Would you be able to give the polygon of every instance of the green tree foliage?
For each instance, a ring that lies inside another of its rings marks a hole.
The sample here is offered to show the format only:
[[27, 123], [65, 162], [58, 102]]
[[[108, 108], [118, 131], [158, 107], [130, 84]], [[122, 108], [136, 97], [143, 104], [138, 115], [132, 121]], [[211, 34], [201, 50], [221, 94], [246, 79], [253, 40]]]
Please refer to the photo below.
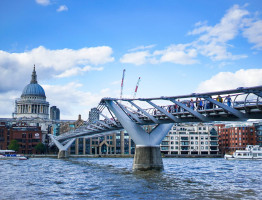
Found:
[[45, 145], [41, 143], [38, 143], [35, 147], [35, 149], [37, 152], [44, 153], [45, 149]]
[[18, 151], [19, 149], [19, 145], [17, 141], [18, 140], [12, 140], [8, 146], [8, 149], [11, 150]]

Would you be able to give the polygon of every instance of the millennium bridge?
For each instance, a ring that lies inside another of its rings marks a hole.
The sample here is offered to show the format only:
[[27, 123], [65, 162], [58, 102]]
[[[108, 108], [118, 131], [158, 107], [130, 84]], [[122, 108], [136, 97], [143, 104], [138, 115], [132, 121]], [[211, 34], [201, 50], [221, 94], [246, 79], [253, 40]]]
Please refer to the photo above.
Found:
[[[130, 99], [124, 98], [120, 99], [116, 98], [103, 98], [97, 107], [99, 113], [100, 119], [95, 121], [86, 121], [83, 126], [58, 136], [49, 135], [51, 139], [50, 146], [55, 145], [59, 148], [58, 158], [63, 158], [68, 157], [68, 149], [76, 138], [89, 138], [103, 136], [111, 134], [121, 130], [125, 129], [134, 141], [136, 145], [133, 167], [134, 170], [143, 170], [154, 169], [159, 170], [163, 169], [163, 164], [160, 149], [160, 144], [162, 140], [170, 130], [174, 123], [199, 122], [230, 121], [245, 121], [249, 119], [262, 119], [262, 86], [254, 87], [240, 87], [236, 89], [203, 93], [193, 93], [188, 95], [174, 96], [164, 96], [156, 98], [144, 98]], [[153, 125], [156, 127], [148, 134], [143, 128], [144, 125]]]

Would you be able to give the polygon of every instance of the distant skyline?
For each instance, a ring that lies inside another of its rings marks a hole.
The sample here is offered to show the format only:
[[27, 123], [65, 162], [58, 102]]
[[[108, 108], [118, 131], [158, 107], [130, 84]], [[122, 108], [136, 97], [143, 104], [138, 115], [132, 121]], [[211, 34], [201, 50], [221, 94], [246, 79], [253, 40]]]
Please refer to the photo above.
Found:
[[115, 0], [87, 0], [83, 1], [65, 0], [1, 0], [0, 5], [0, 20], [1, 24], [0, 41], [0, 117], [11, 117], [14, 110], [14, 102], [16, 98], [20, 98], [23, 89], [30, 81], [34, 63], [38, 77], [38, 83], [44, 88], [50, 107], [54, 105], [60, 109], [62, 119], [77, 119], [79, 113], [86, 120], [90, 109], [97, 106], [102, 97], [119, 97], [123, 69], [126, 69], [123, 97], [132, 97], [138, 77], [142, 77], [138, 90], [137, 97], [150, 97], [184, 95], [196, 92], [204, 92], [262, 85], [262, 0], [256, 0], [191, 0], [177, 1], [173, 0], [139, 1]]

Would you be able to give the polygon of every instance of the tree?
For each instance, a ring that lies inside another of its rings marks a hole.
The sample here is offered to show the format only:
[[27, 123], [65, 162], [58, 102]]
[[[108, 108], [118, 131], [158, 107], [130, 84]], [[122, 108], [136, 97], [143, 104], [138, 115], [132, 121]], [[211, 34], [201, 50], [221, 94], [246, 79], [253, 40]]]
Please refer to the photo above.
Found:
[[38, 143], [35, 147], [35, 149], [37, 152], [44, 153], [45, 149], [45, 145], [42, 143]]
[[11, 150], [18, 151], [19, 149], [19, 145], [17, 141], [18, 140], [12, 140], [8, 146], [8, 149]]

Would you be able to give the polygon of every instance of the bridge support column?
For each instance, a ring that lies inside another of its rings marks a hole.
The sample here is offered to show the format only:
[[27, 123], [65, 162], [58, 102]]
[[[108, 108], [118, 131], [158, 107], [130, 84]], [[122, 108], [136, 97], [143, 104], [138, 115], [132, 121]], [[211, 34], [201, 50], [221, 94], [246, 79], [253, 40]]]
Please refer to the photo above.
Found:
[[59, 151], [58, 155], [58, 159], [62, 159], [70, 157], [69, 156], [68, 150], [69, 148], [75, 140], [75, 138], [71, 139], [64, 145], [62, 145], [59, 141], [55, 139], [53, 135], [49, 134], [49, 136], [56, 146], [58, 147]]
[[133, 166], [134, 170], [163, 170], [163, 164], [160, 149], [160, 144], [162, 140], [166, 135], [169, 131], [173, 125], [173, 123], [167, 124], [160, 124], [155, 127], [149, 134], [143, 128], [128, 117], [125, 112], [112, 101], [110, 100], [106, 102], [111, 111], [115, 114], [117, 118], [136, 144], [136, 148]]
[[69, 156], [68, 151], [66, 150], [59, 150], [58, 157], [58, 159], [62, 159], [70, 157]]
[[138, 170], [142, 171], [151, 170], [162, 170], [164, 169], [162, 159], [160, 148], [159, 146], [157, 147], [149, 147], [137, 146], [135, 149], [135, 153], [133, 165], [133, 170]]

